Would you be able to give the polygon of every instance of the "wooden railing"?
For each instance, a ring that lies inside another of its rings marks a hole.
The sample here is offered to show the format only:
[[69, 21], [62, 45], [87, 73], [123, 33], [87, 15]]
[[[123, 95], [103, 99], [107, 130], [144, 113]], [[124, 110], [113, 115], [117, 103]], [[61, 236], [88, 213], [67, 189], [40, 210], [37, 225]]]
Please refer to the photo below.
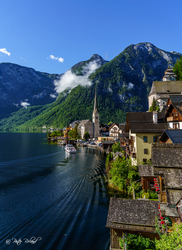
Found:
[[159, 191], [159, 201], [162, 202], [167, 203], [167, 199], [166, 192], [165, 191], [161, 191], [160, 193]]

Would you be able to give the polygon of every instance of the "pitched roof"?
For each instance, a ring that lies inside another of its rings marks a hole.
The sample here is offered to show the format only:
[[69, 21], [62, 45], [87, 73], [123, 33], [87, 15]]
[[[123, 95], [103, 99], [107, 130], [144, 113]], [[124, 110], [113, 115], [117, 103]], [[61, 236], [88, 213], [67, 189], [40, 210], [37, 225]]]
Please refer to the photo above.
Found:
[[74, 121], [70, 124], [71, 128], [76, 128], [74, 127], [82, 121], [77, 120], [75, 121]]
[[165, 113], [163, 112], [157, 112], [157, 117], [158, 123], [154, 123], [153, 120], [153, 112], [129, 112], [128, 114], [127, 112], [127, 117], [126, 119], [127, 123], [126, 128], [126, 132], [128, 132], [130, 128], [131, 129], [131, 133], [144, 133], [142, 132], [151, 133], [162, 133], [164, 129], [167, 129], [167, 124], [162, 121], [164, 121]]
[[84, 126], [85, 125], [89, 122], [91, 122], [88, 118], [87, 120], [83, 120], [80, 122], [78, 127]]
[[163, 123], [156, 123], [158, 124], [151, 123], [145, 122], [147, 123], [142, 122], [144, 123], [134, 123], [136, 124], [132, 123], [130, 125], [131, 133], [161, 133], [167, 128], [167, 124]]
[[164, 139], [169, 138], [170, 138], [173, 144], [174, 143], [182, 143], [182, 130], [180, 129], [166, 129], [161, 136], [160, 141], [167, 141]]
[[176, 208], [177, 206], [177, 210], [179, 215], [182, 221], [182, 200], [181, 198], [177, 205]]
[[152, 85], [151, 92], [150, 90], [149, 96], [154, 93], [159, 93], [157, 94], [164, 93], [174, 93], [178, 94], [177, 93], [181, 94], [182, 90], [182, 81], [154, 81]]
[[180, 94], [178, 95], [169, 95], [169, 97], [172, 103], [182, 103], [182, 95]]
[[165, 180], [165, 187], [171, 189], [176, 189], [174, 190], [180, 189], [181, 191], [181, 198], [182, 196], [182, 166], [181, 168], [179, 167], [174, 168], [170, 167], [165, 167], [155, 166], [154, 165], [153, 170], [155, 176], [160, 175], [164, 176]]
[[109, 210], [107, 219], [107, 223], [106, 227], [117, 228], [129, 229], [131, 230], [137, 226], [145, 227], [150, 231], [152, 231], [152, 229], [147, 227], [154, 227], [153, 231], [156, 231], [155, 230], [155, 216], [159, 216], [158, 203], [157, 201], [145, 200], [134, 200], [128, 199], [110, 198]]
[[154, 176], [154, 170], [152, 165], [138, 165], [138, 167], [139, 175], [144, 177], [145, 176], [149, 176], [147, 177], [151, 176]]
[[176, 205], [178, 201], [182, 198], [182, 190], [168, 189], [167, 190], [167, 202], [172, 205]]
[[[128, 112], [127, 115], [127, 121], [130, 122], [142, 123], [141, 122], [153, 123], [153, 112]], [[163, 112], [157, 112], [157, 115], [158, 121], [161, 120], [163, 120], [165, 116], [165, 113]]]
[[163, 143], [165, 144], [156, 143], [154, 144], [152, 144], [152, 152], [151, 154], [152, 164], [156, 166], [173, 167], [182, 167], [182, 144], [169, 144]]
[[119, 129], [119, 123], [113, 123], [109, 128], [109, 130], [115, 126], [117, 126]]

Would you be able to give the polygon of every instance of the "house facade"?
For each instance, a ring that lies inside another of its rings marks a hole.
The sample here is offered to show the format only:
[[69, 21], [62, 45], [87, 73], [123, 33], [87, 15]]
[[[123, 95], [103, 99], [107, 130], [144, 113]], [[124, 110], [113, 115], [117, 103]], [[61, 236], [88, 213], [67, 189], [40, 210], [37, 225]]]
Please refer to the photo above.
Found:
[[106, 227], [110, 227], [110, 250], [118, 250], [122, 248], [119, 245], [119, 238], [121, 238], [128, 233], [141, 235], [149, 238], [153, 240], [159, 236], [155, 231], [155, 216], [159, 217], [158, 203], [157, 201], [141, 200], [124, 199], [116, 198], [110, 198], [110, 201], [108, 214]]
[[123, 133], [125, 126], [125, 125], [114, 123], [110, 126], [109, 131], [109, 135], [110, 137], [119, 138], [122, 133]]
[[155, 99], [159, 106], [160, 110], [161, 111], [167, 107], [167, 101], [169, 97], [169, 95], [180, 95], [182, 92], [182, 81], [176, 81], [176, 76], [173, 71], [172, 69], [168, 68], [165, 72], [165, 74], [162, 81], [154, 81], [152, 85], [151, 90], [148, 97], [149, 108], [151, 107], [153, 100], [154, 99]]
[[78, 131], [82, 139], [84, 138], [85, 131], [86, 132], [88, 132], [89, 133], [91, 138], [93, 138], [93, 124], [89, 119], [87, 120], [83, 120], [79, 123], [78, 127]]
[[172, 129], [182, 129], [182, 95], [170, 95], [168, 99], [167, 105], [168, 107], [166, 113], [166, 122], [168, 123], [168, 127]]
[[125, 131], [129, 133], [129, 137], [127, 141], [127, 145], [126, 150], [127, 153], [130, 157], [133, 165], [141, 164], [143, 162], [145, 163], [151, 159], [151, 144], [157, 142], [159, 137], [166, 128], [167, 130], [167, 125], [164, 121], [165, 114], [162, 112], [132, 112], [127, 114], [125, 130]]
[[[147, 184], [147, 189], [155, 179], [159, 187], [157, 192], [160, 205], [161, 212], [161, 216], [165, 218], [165, 223], [171, 222], [171, 225], [177, 222], [180, 222], [180, 209], [179, 205], [181, 201], [182, 197], [182, 149], [182, 144], [177, 143], [175, 144], [167, 144], [165, 143], [161, 144], [157, 143], [152, 145], [152, 165], [144, 166], [146, 165], [139, 165], [138, 167], [140, 175], [142, 179], [142, 188], [146, 189], [145, 185]], [[176, 208], [178, 205], [179, 211]], [[151, 182], [152, 177], [153, 181]]]

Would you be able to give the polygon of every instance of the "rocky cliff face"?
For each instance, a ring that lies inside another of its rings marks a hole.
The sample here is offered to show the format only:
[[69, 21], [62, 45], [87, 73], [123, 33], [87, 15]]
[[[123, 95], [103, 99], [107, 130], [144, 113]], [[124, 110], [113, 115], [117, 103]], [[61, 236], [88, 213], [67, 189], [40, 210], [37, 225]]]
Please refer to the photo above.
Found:
[[26, 102], [32, 105], [44, 104], [49, 103], [55, 100], [56, 97], [55, 94], [53, 81], [59, 76], [57, 75], [53, 75], [36, 71], [34, 69], [20, 66], [15, 64], [9, 63], [1, 63], [0, 66], [0, 107], [14, 106], [21, 107], [21, 102]]
[[93, 74], [90, 77], [95, 84], [96, 82], [101, 95], [110, 95], [115, 103], [120, 106], [124, 103], [123, 109], [130, 111], [146, 111], [148, 108], [148, 100], [147, 98], [153, 81], [157, 80], [160, 81], [164, 75], [164, 71], [167, 69], [168, 65], [172, 66], [175, 64], [176, 60], [180, 58], [182, 54], [174, 52], [167, 52], [156, 47], [150, 43], [140, 43], [136, 45], [129, 45], [125, 50], [112, 60], [101, 67]]

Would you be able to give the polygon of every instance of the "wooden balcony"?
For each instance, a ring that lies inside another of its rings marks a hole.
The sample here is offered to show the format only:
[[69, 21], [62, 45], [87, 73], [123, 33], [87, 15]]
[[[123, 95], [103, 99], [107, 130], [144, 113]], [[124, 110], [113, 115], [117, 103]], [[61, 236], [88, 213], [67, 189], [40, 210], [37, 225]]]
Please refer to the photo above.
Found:
[[159, 196], [159, 202], [167, 203], [167, 199], [166, 192], [165, 191], [161, 191], [157, 193], [159, 194], [158, 198]]
[[130, 145], [134, 146], [132, 145], [134, 145], [134, 140], [130, 139], [128, 139], [129, 146]]
[[179, 121], [179, 118], [177, 117], [170, 116], [172, 117], [167, 117], [167, 122]]

